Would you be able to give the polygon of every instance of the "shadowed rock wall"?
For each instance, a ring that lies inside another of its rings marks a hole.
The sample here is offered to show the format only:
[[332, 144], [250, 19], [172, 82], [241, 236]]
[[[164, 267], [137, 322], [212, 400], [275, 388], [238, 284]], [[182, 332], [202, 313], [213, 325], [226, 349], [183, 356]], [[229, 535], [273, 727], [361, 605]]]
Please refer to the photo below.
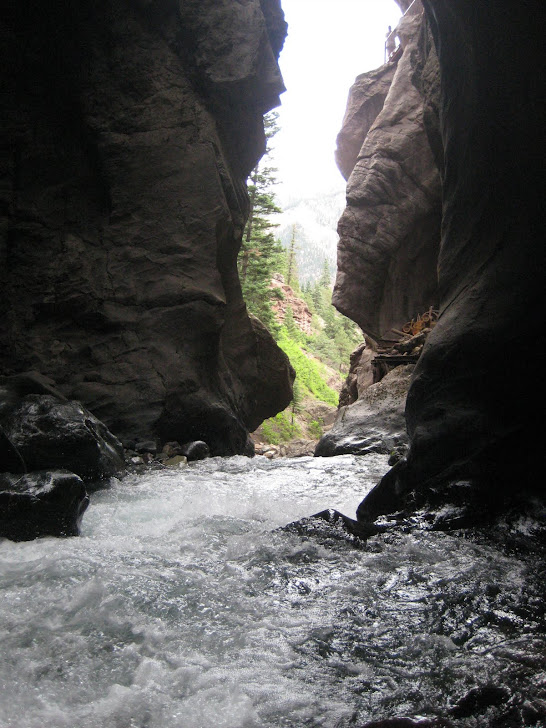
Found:
[[251, 0], [243, 4], [222, 0], [109, 0], [43, 3], [20, 0], [2, 20], [3, 83], [0, 221], [1, 294], [0, 368], [6, 375], [34, 369], [52, 378], [66, 397], [80, 400], [120, 438], [206, 439], [214, 455], [245, 451], [248, 431], [289, 404], [293, 374], [285, 356], [258, 324], [252, 324], [242, 300], [235, 262], [248, 208], [245, 178], [265, 149], [262, 114], [277, 104], [283, 85], [276, 60], [287, 30], [278, 0]]
[[544, 402], [543, 368], [544, 336], [544, 168], [544, 108], [540, 100], [544, 76], [542, 28], [536, 21], [542, 10], [541, 3], [476, 3], [471, 0], [424, 0], [439, 56], [441, 75], [440, 121], [444, 156], [442, 238], [439, 260], [440, 317], [417, 366], [407, 399], [406, 417], [411, 444], [408, 459], [395, 467], [359, 507], [360, 519], [401, 508], [452, 500], [469, 504], [477, 498], [491, 511], [528, 492], [544, 496], [544, 482], [536, 446]]

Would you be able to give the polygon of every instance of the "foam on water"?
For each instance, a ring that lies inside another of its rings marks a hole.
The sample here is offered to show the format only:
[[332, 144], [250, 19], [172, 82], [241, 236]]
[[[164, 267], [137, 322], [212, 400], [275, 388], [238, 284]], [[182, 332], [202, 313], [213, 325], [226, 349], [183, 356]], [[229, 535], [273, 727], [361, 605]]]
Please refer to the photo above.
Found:
[[[414, 711], [436, 713], [453, 695], [481, 681], [503, 681], [505, 665], [525, 643], [525, 656], [536, 661], [544, 648], [542, 626], [521, 611], [521, 596], [529, 583], [526, 562], [446, 534], [399, 534], [372, 538], [366, 550], [326, 546], [277, 529], [281, 525], [331, 506], [352, 516], [364, 493], [372, 487], [387, 467], [384, 455], [268, 461], [264, 458], [214, 458], [180, 470], [152, 472], [112, 482], [111, 489], [94, 494], [79, 538], [0, 543], [1, 728], [242, 728], [343, 726], [372, 717]], [[495, 652], [500, 643], [511, 657], [502, 658]], [[498, 585], [509, 584], [506, 595]]]

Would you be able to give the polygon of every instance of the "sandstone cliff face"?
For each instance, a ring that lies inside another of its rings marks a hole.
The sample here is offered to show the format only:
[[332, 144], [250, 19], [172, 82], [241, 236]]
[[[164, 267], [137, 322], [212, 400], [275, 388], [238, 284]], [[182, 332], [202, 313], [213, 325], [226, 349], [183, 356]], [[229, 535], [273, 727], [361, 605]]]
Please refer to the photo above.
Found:
[[361, 519], [401, 508], [453, 501], [467, 509], [480, 502], [480, 516], [494, 512], [527, 493], [545, 496], [535, 447], [543, 406], [542, 358], [537, 352], [544, 352], [544, 248], [542, 243], [544, 174], [542, 159], [544, 136], [543, 112], [536, 112], [542, 84], [542, 28], [535, 22], [542, 8], [538, 1], [522, 5], [477, 4], [469, 0], [423, 0], [439, 54], [441, 75], [440, 128], [444, 156], [442, 238], [438, 264], [440, 316], [417, 366], [407, 399], [406, 416], [411, 447], [407, 461], [397, 465], [365, 500], [358, 511]]
[[[250, 0], [242, 5], [225, 0], [111, 0], [40, 3], [22, 0], [3, 21], [3, 134], [0, 241], [2, 272], [0, 367], [6, 375], [34, 369], [52, 378], [66, 397], [80, 400], [120, 438], [151, 437], [168, 440], [206, 439], [215, 455], [245, 451], [248, 431], [289, 404], [293, 374], [285, 357], [265, 332], [246, 315], [236, 271], [236, 257], [247, 210], [245, 178], [264, 150], [262, 114], [276, 104], [284, 86], [276, 61], [286, 30], [279, 0]], [[267, 361], [267, 375], [260, 369]]]
[[338, 137], [337, 162], [347, 181], [347, 208], [339, 223], [338, 270], [333, 299], [335, 307], [359, 324], [366, 333], [376, 339], [391, 335], [391, 328], [396, 328], [437, 302], [437, 258], [440, 239], [441, 194], [437, 151], [433, 154], [434, 124], [431, 119], [434, 95], [423, 47], [423, 10], [418, 0], [397, 27], [404, 53], [398, 61], [358, 77], [351, 91], [342, 129]]

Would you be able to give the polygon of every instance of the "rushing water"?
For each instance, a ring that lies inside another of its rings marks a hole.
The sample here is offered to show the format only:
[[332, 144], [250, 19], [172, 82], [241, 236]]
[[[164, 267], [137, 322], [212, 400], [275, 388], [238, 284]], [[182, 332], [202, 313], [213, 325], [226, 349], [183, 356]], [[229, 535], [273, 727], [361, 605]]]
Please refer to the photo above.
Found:
[[387, 468], [385, 456], [268, 460], [264, 458], [215, 458], [178, 470], [153, 471], [112, 481], [111, 488], [94, 494], [79, 538], [61, 539], [46, 538], [26, 543], [0, 542], [0, 727], [7, 728], [188, 728], [349, 727], [383, 716], [443, 715], [472, 688], [493, 684], [503, 708], [482, 706], [450, 715], [454, 726], [509, 726], [510, 708], [529, 725], [541, 726], [540, 701], [546, 706], [546, 648], [539, 562], [534, 558], [456, 535], [420, 531], [376, 536], [358, 550], [345, 543], [321, 543], [277, 528], [330, 506], [354, 517], [356, 505]]

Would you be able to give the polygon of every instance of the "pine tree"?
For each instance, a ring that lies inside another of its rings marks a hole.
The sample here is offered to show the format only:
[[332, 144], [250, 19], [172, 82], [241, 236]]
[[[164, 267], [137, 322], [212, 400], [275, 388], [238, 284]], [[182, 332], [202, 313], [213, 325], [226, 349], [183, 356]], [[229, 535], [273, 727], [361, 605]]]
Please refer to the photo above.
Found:
[[331, 284], [331, 280], [332, 276], [328, 260], [324, 259], [323, 269], [318, 283], [320, 287], [326, 288], [330, 288]]
[[290, 339], [296, 340], [300, 337], [298, 335], [299, 333], [298, 328], [295, 321], [292, 307], [287, 304], [284, 319], [284, 326], [288, 335]]
[[289, 286], [294, 287], [294, 283], [297, 279], [296, 245], [296, 223], [292, 227], [292, 234], [287, 257], [287, 275], [286, 282]]
[[[244, 232], [238, 263], [239, 274], [244, 299], [249, 311], [256, 316], [274, 333], [278, 328], [271, 305], [274, 294], [270, 286], [272, 274], [280, 268], [283, 252], [281, 244], [275, 237], [274, 231], [277, 226], [272, 220], [273, 216], [280, 213], [281, 209], [277, 206], [272, 188], [276, 184], [274, 168], [267, 166], [270, 149], [268, 145], [264, 157], [251, 173], [248, 189], [250, 202], [250, 212]], [[278, 113], [274, 112], [264, 116], [264, 126], [268, 142], [278, 132], [277, 120]]]
[[295, 416], [303, 411], [303, 398], [304, 396], [302, 388], [296, 376], [293, 385], [293, 396], [292, 401], [290, 405], [291, 415], [291, 424], [294, 425]]

